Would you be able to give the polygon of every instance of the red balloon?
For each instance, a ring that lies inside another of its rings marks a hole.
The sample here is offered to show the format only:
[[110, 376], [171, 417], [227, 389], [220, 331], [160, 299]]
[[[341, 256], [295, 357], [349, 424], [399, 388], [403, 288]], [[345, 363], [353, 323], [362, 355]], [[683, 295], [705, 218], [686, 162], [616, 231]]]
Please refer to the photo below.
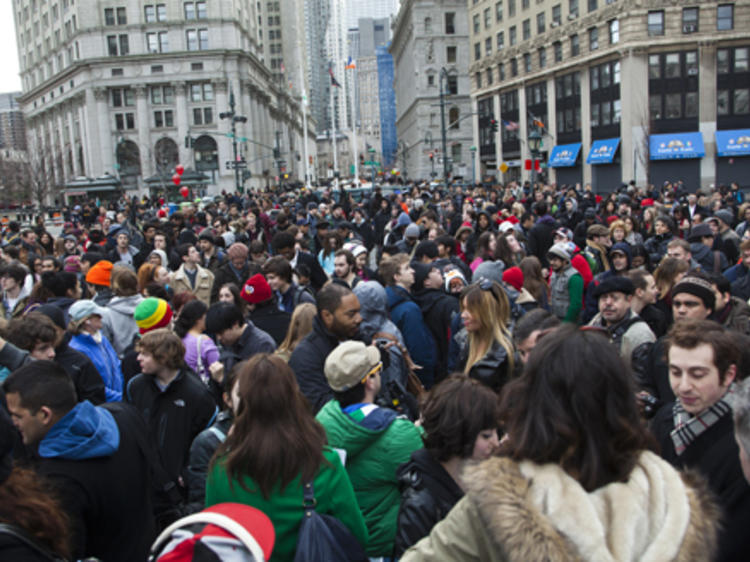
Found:
[[182, 198], [187, 198], [189, 194], [189, 190], [187, 186], [182, 186], [184, 187], [180, 188], [180, 194], [184, 197]]
[[176, 173], [181, 176], [184, 172], [184, 166], [180, 164], [178, 164], [175, 169]]
[[167, 216], [167, 212], [166, 210], [162, 208], [163, 209], [159, 209], [157, 214], [159, 218], [164, 218]]
[[160, 206], [163, 206], [165, 202], [164, 198], [162, 197], [160, 197], [158, 202]]
[[178, 174], [174, 174], [172, 177], [173, 184], [174, 183], [178, 187], [181, 182], [181, 176]]

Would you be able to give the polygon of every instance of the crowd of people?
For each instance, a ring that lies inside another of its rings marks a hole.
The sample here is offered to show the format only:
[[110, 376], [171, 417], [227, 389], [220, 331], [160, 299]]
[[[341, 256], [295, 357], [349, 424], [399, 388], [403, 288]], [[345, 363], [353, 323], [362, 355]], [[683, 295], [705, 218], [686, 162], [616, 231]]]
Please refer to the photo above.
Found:
[[[353, 545], [350, 559], [388, 560], [745, 560], [750, 543], [743, 531], [750, 521], [750, 347], [750, 208], [737, 184], [703, 189], [677, 182], [647, 189], [630, 184], [602, 196], [587, 186], [525, 185], [436, 187], [425, 184], [379, 186], [357, 200], [343, 189], [226, 194], [169, 210], [161, 199], [124, 198], [104, 204], [93, 201], [65, 208], [61, 235], [53, 237], [41, 216], [33, 226], [4, 223], [0, 261], [0, 556], [9, 560], [145, 560], [157, 534], [184, 516], [228, 503], [248, 505], [264, 513], [274, 530], [264, 555], [280, 562], [299, 557], [306, 508], [335, 517]], [[175, 540], [167, 548], [178, 561]]]

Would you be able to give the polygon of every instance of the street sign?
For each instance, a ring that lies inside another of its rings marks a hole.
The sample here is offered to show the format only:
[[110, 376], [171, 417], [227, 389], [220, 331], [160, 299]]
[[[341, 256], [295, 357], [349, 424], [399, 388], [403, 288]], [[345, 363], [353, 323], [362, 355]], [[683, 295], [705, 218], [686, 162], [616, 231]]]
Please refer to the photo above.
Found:
[[247, 162], [244, 160], [240, 161], [227, 161], [225, 162], [226, 166], [226, 169], [246, 169], [247, 167]]
[[380, 165], [380, 163], [375, 161], [366, 161], [365, 160], [364, 165], [369, 166], [375, 166], [379, 167]]
[[504, 162], [502, 162], [499, 168], [502, 173], [506, 173], [508, 170], [509, 169], [508, 165]]

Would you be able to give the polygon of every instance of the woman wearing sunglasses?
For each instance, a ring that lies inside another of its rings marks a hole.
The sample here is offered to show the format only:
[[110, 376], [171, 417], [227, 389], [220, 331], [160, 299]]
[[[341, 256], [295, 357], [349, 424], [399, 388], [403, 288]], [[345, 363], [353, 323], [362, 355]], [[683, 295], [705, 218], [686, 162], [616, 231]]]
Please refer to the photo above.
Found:
[[498, 391], [512, 374], [514, 363], [514, 351], [508, 327], [510, 316], [510, 304], [504, 291], [498, 283], [481, 277], [479, 281], [465, 288], [460, 298], [463, 327], [455, 338], [460, 347], [458, 368], [464, 373]]

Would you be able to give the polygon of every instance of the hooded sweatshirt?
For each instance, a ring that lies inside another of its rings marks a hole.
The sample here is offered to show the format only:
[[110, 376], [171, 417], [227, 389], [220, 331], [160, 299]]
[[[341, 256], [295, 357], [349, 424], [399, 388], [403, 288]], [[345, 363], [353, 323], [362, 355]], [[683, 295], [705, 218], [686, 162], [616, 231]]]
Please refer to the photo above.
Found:
[[144, 298], [139, 294], [125, 297], [115, 297], [108, 303], [106, 314], [102, 317], [103, 325], [103, 333], [111, 343], [118, 356], [122, 358], [127, 348], [131, 345], [139, 330], [134, 318], [134, 313], [137, 306]]
[[400, 496], [396, 472], [399, 465], [409, 460], [412, 452], [423, 447], [420, 431], [410, 421], [398, 417], [394, 411], [369, 404], [355, 404], [343, 410], [337, 400], [330, 400], [321, 410], [316, 417], [326, 431], [329, 445], [346, 451], [345, 466], [350, 479], [369, 533], [367, 553], [371, 557], [390, 556], [393, 550]]
[[95, 406], [86, 400], [77, 404], [56, 423], [52, 427], [39, 444], [38, 451], [41, 458], [57, 458], [71, 460], [79, 460], [110, 456], [118, 449], [120, 441], [120, 432], [112, 414], [106, 409]]

